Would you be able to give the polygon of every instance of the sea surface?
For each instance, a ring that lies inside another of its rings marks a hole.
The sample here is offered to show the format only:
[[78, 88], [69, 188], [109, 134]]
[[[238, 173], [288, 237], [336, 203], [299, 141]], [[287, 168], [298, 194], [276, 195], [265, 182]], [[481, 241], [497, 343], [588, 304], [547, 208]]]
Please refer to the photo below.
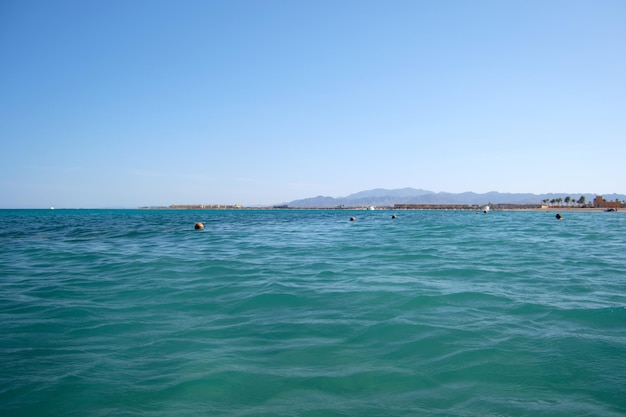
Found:
[[[564, 212], [560, 222], [551, 211], [450, 211], [246, 210], [185, 211], [165, 210], [0, 210], [0, 416], [359, 416], [626, 416], [626, 213]], [[203, 231], [193, 230], [198, 220], [206, 225]]]

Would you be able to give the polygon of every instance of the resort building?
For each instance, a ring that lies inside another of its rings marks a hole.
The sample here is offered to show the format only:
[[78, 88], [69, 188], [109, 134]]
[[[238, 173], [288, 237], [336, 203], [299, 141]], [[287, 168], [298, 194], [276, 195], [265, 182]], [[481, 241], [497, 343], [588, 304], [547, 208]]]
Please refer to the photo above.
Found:
[[621, 208], [621, 203], [618, 201], [605, 201], [602, 196], [596, 196], [594, 200], [594, 207], [601, 208], [611, 208], [616, 209]]

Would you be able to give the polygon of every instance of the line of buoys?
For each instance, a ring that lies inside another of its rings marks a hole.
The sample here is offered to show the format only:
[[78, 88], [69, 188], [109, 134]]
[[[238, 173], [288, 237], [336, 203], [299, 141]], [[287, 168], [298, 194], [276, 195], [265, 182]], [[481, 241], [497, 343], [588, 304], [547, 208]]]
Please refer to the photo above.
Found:
[[[203, 223], [199, 222], [197, 222], [196, 224], [195, 222], [194, 229], [197, 230], [202, 230], [205, 228], [204, 227]], [[555, 217], [556, 217], [557, 220], [562, 220], [563, 216], [559, 213], [557, 213]], [[356, 220], [356, 218], [354, 217], [350, 217], [350, 219], [349, 219], [351, 222]], [[397, 217], [394, 213], [391, 217], [392, 219], [396, 219]], [[487, 213], [487, 211], [484, 212]], [[440, 215], [443, 216], [443, 214]]]
[[[349, 221], [350, 220], [351, 221], [355, 221], [356, 219], [356, 217], [350, 217]], [[393, 214], [391, 216], [392, 219], [396, 219], [397, 217], [397, 215]]]

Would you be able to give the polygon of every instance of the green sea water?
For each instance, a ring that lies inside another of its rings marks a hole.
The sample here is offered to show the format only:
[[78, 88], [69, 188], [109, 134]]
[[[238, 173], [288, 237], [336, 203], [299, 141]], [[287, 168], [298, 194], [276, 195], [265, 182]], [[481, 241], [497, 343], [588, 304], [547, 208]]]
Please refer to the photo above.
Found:
[[[0, 416], [569, 416], [626, 416], [626, 213], [564, 213], [564, 220], [556, 221], [554, 212], [388, 211], [311, 210], [159, 211], [139, 210], [1, 210], [0, 221]], [[192, 230], [196, 221], [204, 222], [205, 231]]]

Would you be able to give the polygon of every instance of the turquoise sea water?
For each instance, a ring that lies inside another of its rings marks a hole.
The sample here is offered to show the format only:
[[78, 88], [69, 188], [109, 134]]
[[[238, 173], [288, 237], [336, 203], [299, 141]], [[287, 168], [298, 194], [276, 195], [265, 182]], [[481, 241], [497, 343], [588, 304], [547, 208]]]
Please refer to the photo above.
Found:
[[[566, 213], [558, 222], [550, 212], [399, 211], [395, 220], [389, 211], [261, 211], [3, 210], [0, 214], [0, 416], [622, 416], [626, 415], [626, 213]], [[192, 230], [196, 220], [205, 223], [205, 231]]]

